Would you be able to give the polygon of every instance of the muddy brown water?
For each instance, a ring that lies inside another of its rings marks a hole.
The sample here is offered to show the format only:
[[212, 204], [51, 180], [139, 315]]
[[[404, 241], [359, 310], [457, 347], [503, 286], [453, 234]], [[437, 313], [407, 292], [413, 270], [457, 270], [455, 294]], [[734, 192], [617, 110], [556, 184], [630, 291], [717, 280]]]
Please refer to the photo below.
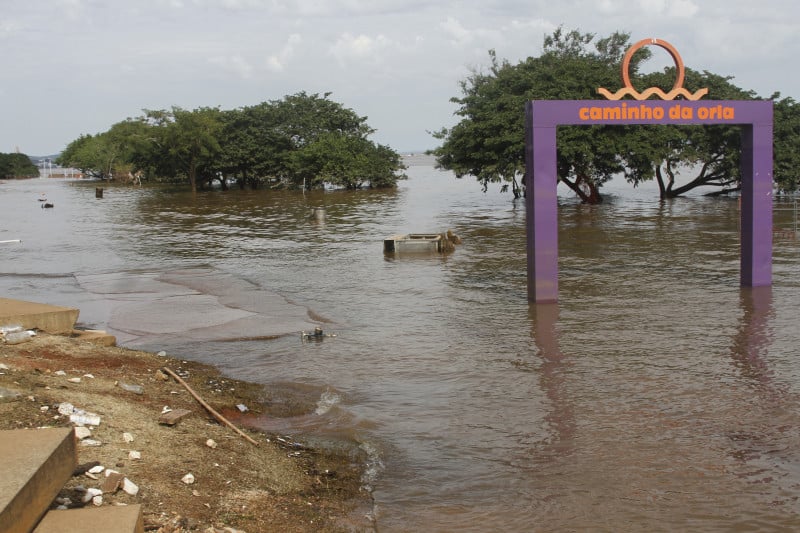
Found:
[[[123, 344], [216, 364], [231, 376], [265, 383], [289, 401], [315, 407], [293, 418], [262, 420], [263, 428], [310, 440], [357, 440], [370, 458], [364, 483], [375, 495], [374, 517], [380, 531], [787, 531], [800, 529], [800, 245], [782, 232], [774, 241], [774, 286], [757, 290], [739, 288], [738, 206], [735, 199], [688, 198], [660, 204], [654, 188], [612, 183], [605, 205], [582, 206], [560, 188], [560, 303], [553, 305], [530, 305], [526, 298], [524, 205], [492, 189], [485, 195], [475, 183], [434, 169], [429, 157], [408, 158], [410, 178], [396, 191], [301, 193], [236, 191], [190, 194], [181, 189], [105, 186], [103, 199], [95, 198], [96, 183], [37, 179], [0, 185], [1, 240], [22, 239], [22, 243], [0, 245], [0, 295], [81, 308], [80, 324], [113, 331]], [[451, 228], [464, 242], [448, 257], [388, 257], [382, 253], [382, 238], [396, 233], [445, 231]], [[301, 342], [299, 332], [274, 336], [281, 325], [257, 319], [273, 298], [282, 297], [288, 325], [303, 319], [337, 335], [318, 342]], [[187, 295], [218, 306], [215, 314], [193, 311]], [[791, 211], [775, 210], [776, 227], [791, 227]], [[309, 216], [313, 207], [325, 207], [323, 222]], [[55, 208], [40, 209], [39, 196], [46, 196]]]

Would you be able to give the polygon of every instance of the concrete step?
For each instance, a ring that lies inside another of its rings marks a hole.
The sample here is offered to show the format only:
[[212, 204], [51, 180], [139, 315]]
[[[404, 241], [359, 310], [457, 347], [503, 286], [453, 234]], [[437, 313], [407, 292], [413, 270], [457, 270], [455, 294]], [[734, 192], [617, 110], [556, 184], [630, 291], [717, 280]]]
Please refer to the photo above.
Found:
[[78, 309], [3, 298], [0, 298], [0, 326], [21, 326], [26, 329], [37, 329], [52, 334], [70, 334], [74, 328], [79, 313]]
[[47, 429], [15, 430], [0, 431], [0, 533], [28, 533], [33, 529], [47, 510], [59, 492], [71, 477], [77, 463], [76, 441], [73, 428], [51, 428]]
[[144, 528], [141, 504], [122, 506], [108, 506], [67, 510], [54, 510], [47, 513], [34, 531], [34, 533], [77, 533], [81, 532], [102, 533], [144, 533]]

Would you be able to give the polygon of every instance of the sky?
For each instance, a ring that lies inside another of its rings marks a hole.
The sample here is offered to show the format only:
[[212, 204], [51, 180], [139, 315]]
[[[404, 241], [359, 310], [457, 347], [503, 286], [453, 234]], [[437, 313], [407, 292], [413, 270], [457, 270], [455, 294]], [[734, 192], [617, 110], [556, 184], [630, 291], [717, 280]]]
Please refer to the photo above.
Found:
[[[631, 33], [631, 42], [653, 37], [669, 41], [679, 52], [688, 68], [733, 77], [733, 83], [767, 98], [775, 92], [800, 100], [800, 42], [797, 38], [800, 4], [794, 0], [486, 0], [475, 1], [409, 0], [0, 0], [0, 152], [20, 151], [32, 156], [56, 154], [82, 134], [101, 133], [117, 122], [142, 115], [142, 109], [218, 107], [232, 110], [304, 91], [310, 94], [332, 93], [329, 98], [367, 118], [367, 124], [376, 130], [371, 139], [401, 152], [417, 152], [436, 147], [439, 142], [429, 133], [457, 123], [451, 98], [461, 96], [459, 83], [473, 72], [489, 66], [489, 49], [513, 63], [541, 53], [543, 39], [559, 27], [607, 36], [617, 30]], [[654, 47], [651, 70], [673, 64], [665, 51]]]

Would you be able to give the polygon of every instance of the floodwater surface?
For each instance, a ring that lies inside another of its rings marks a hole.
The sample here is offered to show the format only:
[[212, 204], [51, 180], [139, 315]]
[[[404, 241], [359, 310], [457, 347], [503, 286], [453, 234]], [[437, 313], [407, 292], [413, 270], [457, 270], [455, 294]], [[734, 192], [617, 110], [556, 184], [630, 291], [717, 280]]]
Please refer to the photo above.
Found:
[[[374, 496], [373, 517], [380, 531], [787, 531], [800, 529], [800, 332], [800, 246], [784, 230], [775, 236], [772, 288], [740, 289], [737, 199], [693, 197], [661, 203], [654, 188], [611, 183], [605, 204], [585, 207], [559, 188], [560, 303], [536, 306], [526, 300], [525, 203], [434, 168], [429, 157], [407, 157], [409, 179], [395, 191], [330, 192], [216, 191], [193, 194], [179, 188], [105, 186], [104, 199], [95, 198], [96, 183], [38, 179], [0, 184], [1, 240], [22, 238], [22, 243], [0, 245], [0, 295], [80, 308], [80, 324], [112, 331], [123, 344], [216, 364], [229, 375], [315, 400], [316, 410], [289, 420], [263, 420], [263, 428], [306, 440], [356, 440], [368, 458], [364, 483]], [[382, 239], [396, 233], [439, 233], [451, 228], [464, 241], [450, 256], [385, 256]], [[278, 300], [288, 325], [303, 321], [337, 335], [320, 342], [306, 342], [273, 318], [268, 302]], [[775, 227], [792, 227], [791, 203], [776, 203]], [[308, 217], [314, 207], [326, 208], [323, 223]], [[192, 301], [214, 308], [214, 314], [197, 312]], [[55, 208], [40, 209], [37, 200], [43, 194]]]

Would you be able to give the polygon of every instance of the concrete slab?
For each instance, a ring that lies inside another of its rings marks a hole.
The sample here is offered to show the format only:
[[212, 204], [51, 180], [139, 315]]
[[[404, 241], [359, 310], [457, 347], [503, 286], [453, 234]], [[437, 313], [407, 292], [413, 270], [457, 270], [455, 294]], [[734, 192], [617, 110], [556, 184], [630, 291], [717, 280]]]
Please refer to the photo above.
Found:
[[102, 330], [73, 330], [72, 337], [78, 340], [91, 343], [100, 346], [116, 346], [116, 337]]
[[0, 326], [21, 326], [26, 329], [37, 329], [52, 334], [70, 334], [75, 326], [79, 313], [78, 309], [3, 298], [0, 298]]
[[36, 528], [33, 533], [76, 533], [80, 532], [105, 533], [144, 533], [143, 517], [140, 504], [122, 506], [108, 506], [57, 511], [56, 510], [48, 512]]
[[60, 490], [71, 477], [77, 463], [76, 443], [73, 428], [49, 428], [32, 430], [12, 430], [0, 431], [0, 520], [0, 533], [29, 533], [45, 513]]

